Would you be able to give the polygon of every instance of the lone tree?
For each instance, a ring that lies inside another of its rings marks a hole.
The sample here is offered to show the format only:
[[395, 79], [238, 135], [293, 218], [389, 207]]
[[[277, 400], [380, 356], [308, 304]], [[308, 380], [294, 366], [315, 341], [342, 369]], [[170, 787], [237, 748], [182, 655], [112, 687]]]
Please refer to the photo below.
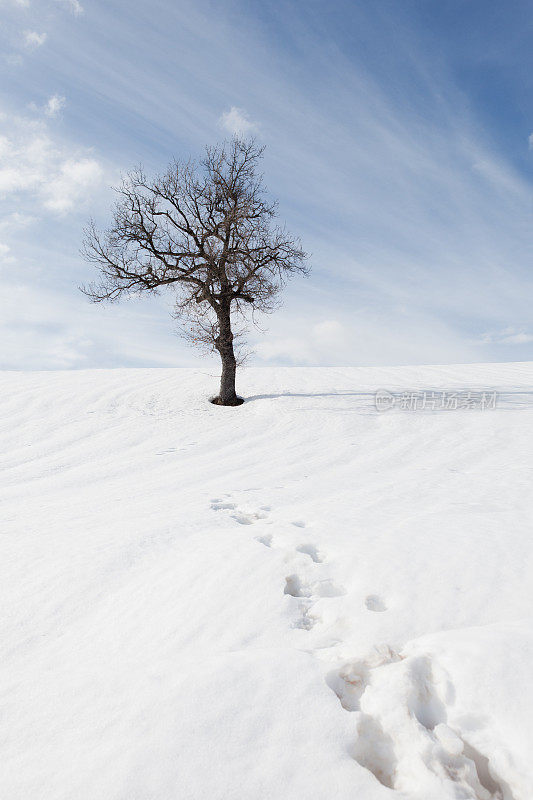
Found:
[[258, 165], [264, 150], [253, 141], [235, 140], [206, 150], [205, 158], [199, 163], [174, 161], [163, 175], [148, 180], [141, 167], [129, 173], [117, 190], [119, 197], [114, 209], [112, 226], [101, 235], [92, 222], [86, 232], [83, 256], [99, 268], [100, 281], [82, 289], [94, 302], [114, 301], [124, 296], [145, 292], [157, 293], [162, 287], [171, 286], [176, 292], [176, 317], [182, 320], [182, 333], [192, 341], [220, 354], [222, 369], [219, 395], [212, 401], [221, 405], [238, 405], [244, 401], [236, 395], [235, 384], [237, 361], [234, 346], [236, 317], [245, 323], [253, 319], [253, 311], [269, 312], [275, 307], [275, 298], [289, 276], [295, 273], [307, 273], [306, 256], [298, 239], [276, 224], [277, 204], [267, 199]]

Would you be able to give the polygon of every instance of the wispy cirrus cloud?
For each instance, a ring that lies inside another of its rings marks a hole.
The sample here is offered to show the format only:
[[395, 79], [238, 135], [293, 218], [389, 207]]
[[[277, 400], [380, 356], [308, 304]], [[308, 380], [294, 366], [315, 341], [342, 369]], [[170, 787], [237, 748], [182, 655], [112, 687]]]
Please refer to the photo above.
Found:
[[[97, 168], [81, 161], [99, 161], [89, 149], [76, 146], [75, 138], [98, 146], [99, 152], [125, 169], [141, 160], [154, 172], [173, 157], [200, 156], [204, 145], [229, 134], [256, 134], [267, 147], [263, 166], [267, 185], [279, 199], [282, 218], [313, 254], [311, 279], [287, 287], [285, 308], [267, 322], [272, 334], [259, 342], [258, 357], [273, 363], [436, 363], [511, 358], [533, 354], [528, 330], [516, 322], [529, 319], [533, 282], [531, 270], [531, 179], [505, 137], [494, 137], [484, 118], [476, 118], [473, 99], [457, 78], [456, 53], [443, 38], [437, 52], [421, 36], [410, 16], [418, 4], [333, 2], [330, 15], [323, 15], [319, 3], [309, 3], [303, 16], [294, 4], [266, 4], [258, 15], [256, 3], [211, 4], [204, 0], [157, 0], [154, 15], [141, 0], [133, 0], [120, 20], [112, 4], [98, 4], [98, 14], [86, 14], [82, 26], [71, 14], [57, 13], [56, 20], [70, 35], [57, 36], [20, 78], [23, 97], [39, 97], [39, 109], [56, 88], [50, 76], [65, 75], [61, 88], [68, 98], [70, 144], [58, 142], [50, 131], [33, 131], [33, 139], [46, 138], [61, 156], [51, 157], [51, 174], [38, 165], [39, 144], [19, 162], [29, 188], [17, 190], [22, 213], [58, 215], [62, 239], [71, 230], [70, 257], [81, 275], [85, 268], [77, 259], [80, 221], [67, 226], [67, 214], [83, 207], [83, 198], [96, 195]], [[133, 309], [121, 318], [130, 341], [144, 321]], [[181, 359], [183, 353], [161, 305], [159, 323]], [[94, 213], [104, 216], [112, 194], [104, 194]], [[516, 146], [525, 162], [525, 137], [521, 129]], [[58, 256], [54, 250], [40, 257], [55, 265]], [[34, 173], [49, 175], [50, 191], [41, 178], [29, 180]], [[57, 229], [50, 225], [45, 235], [57, 239]], [[156, 351], [161, 341], [149, 328]], [[43, 250], [43, 237], [35, 236], [35, 246]], [[131, 49], [142, 35], [143, 49]]]
[[77, 0], [55, 0], [70, 10], [73, 14], [78, 15], [83, 13], [84, 9], [81, 3]]

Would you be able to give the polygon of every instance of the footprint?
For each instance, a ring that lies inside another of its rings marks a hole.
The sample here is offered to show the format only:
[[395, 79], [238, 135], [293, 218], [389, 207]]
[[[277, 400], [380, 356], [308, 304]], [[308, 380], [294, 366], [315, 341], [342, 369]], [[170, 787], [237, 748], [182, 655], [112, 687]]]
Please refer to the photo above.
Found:
[[300, 528], [305, 528], [306, 524], [304, 521], [293, 521], [292, 524], [293, 525]]
[[[231, 517], [241, 525], [252, 525], [255, 521], [266, 518], [266, 514], [257, 512], [249, 514], [238, 511], [237, 513], [231, 515]], [[235, 508], [235, 506], [232, 507]]]
[[256, 536], [256, 541], [270, 548], [272, 545], [273, 536], [269, 534], [266, 535], [257, 537]]
[[330, 579], [324, 579], [305, 584], [297, 574], [294, 574], [286, 577], [286, 584], [284, 590], [284, 594], [288, 594], [294, 597], [311, 597], [315, 596], [322, 597], [334, 597], [344, 595], [346, 591], [343, 586], [338, 586]]
[[377, 595], [368, 595], [365, 600], [365, 604], [367, 609], [374, 612], [382, 612], [387, 611], [387, 607], [383, 600]]
[[353, 712], [360, 710], [360, 700], [369, 682], [370, 671], [368, 665], [362, 660], [346, 664], [338, 670], [329, 673], [326, 679], [327, 684], [337, 696], [340, 702], [342, 707], [348, 711]]
[[250, 525], [254, 522], [253, 518], [249, 515], [244, 514], [240, 512], [236, 514], [231, 515], [233, 519], [237, 522], [242, 525]]
[[467, 742], [463, 740], [464, 748], [463, 752], [466, 758], [473, 762], [477, 773], [478, 780], [481, 785], [490, 795], [493, 800], [502, 800], [506, 798], [513, 800], [513, 796], [509, 785], [498, 777], [495, 772], [493, 766], [487, 757], [482, 754]]
[[384, 731], [379, 721], [366, 714], [361, 714], [358, 724], [358, 737], [352, 751], [352, 757], [363, 767], [370, 771], [382, 785], [390, 789], [394, 789], [394, 782], [397, 762], [391, 737]]
[[399, 653], [388, 645], [384, 644], [374, 645], [366, 657], [344, 663], [341, 667], [329, 673], [326, 679], [327, 683], [337, 696], [343, 708], [351, 712], [360, 710], [359, 702], [371, 679], [371, 673], [375, 669], [403, 660]]
[[302, 604], [301, 609], [302, 613], [300, 618], [295, 622], [293, 627], [309, 631], [315, 626], [318, 621], [318, 617], [310, 613], [313, 606], [312, 602], [306, 604]]
[[311, 558], [314, 563], [323, 563], [323, 558], [317, 549], [315, 545], [309, 543], [305, 544], [305, 543], [296, 547], [296, 550], [307, 555]]
[[236, 503], [220, 498], [212, 498], [211, 503], [211, 510], [216, 511], [226, 510], [236, 512], [230, 516], [241, 525], [249, 525], [260, 519], [266, 519], [269, 507], [264, 506], [257, 512], [247, 513], [240, 510]]
[[501, 780], [494, 770], [493, 764], [478, 750], [472, 746], [456, 731], [450, 728], [447, 724], [438, 723], [433, 730], [434, 738], [439, 744], [440, 748], [436, 750], [434, 759], [428, 763], [428, 767], [441, 778], [443, 772], [449, 779], [465, 788], [465, 784], [474, 791], [474, 796], [480, 800], [513, 800], [510, 787], [506, 782]]
[[440, 696], [443, 686], [436, 683], [432, 665], [430, 658], [426, 656], [418, 656], [410, 660], [408, 673], [411, 686], [411, 690], [407, 699], [408, 707], [411, 713], [424, 728], [431, 732], [440, 723], [446, 723], [447, 719], [446, 707]]
[[298, 575], [294, 574], [286, 577], [286, 584], [283, 592], [294, 597], [311, 597], [312, 593], [310, 587], [302, 584]]

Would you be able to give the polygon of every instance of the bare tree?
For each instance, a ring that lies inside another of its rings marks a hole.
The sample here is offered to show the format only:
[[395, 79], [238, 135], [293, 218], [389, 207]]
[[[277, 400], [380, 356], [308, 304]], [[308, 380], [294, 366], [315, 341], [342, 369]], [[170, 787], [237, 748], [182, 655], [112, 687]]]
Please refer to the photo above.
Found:
[[100, 272], [100, 282], [81, 288], [94, 302], [110, 301], [141, 292], [156, 292], [167, 285], [176, 291], [176, 316], [183, 321], [182, 330], [190, 340], [220, 353], [222, 370], [219, 395], [212, 401], [222, 405], [237, 405], [242, 402], [235, 390], [237, 360], [234, 345], [236, 316], [248, 324], [255, 311], [268, 312], [274, 308], [276, 296], [291, 273], [307, 273], [306, 255], [297, 239], [275, 223], [278, 205], [267, 198], [258, 166], [264, 150], [253, 141], [235, 140], [206, 150], [206, 157], [199, 163], [174, 161], [165, 173], [149, 180], [141, 167], [130, 173], [117, 190], [119, 197], [114, 209], [112, 226], [101, 235], [92, 222], [86, 232], [83, 254]]

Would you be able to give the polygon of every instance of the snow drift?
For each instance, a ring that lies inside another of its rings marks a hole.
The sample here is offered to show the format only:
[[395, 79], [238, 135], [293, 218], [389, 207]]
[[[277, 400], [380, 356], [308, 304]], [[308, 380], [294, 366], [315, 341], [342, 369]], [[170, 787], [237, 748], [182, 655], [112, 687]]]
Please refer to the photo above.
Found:
[[[216, 378], [193, 370], [126, 370], [55, 373], [3, 373], [0, 416], [2, 438], [1, 635], [1, 795], [12, 800], [184, 800], [293, 800], [466, 799], [530, 800], [533, 795], [532, 587], [533, 565], [531, 470], [533, 401], [533, 364], [381, 369], [249, 369], [238, 387], [248, 400], [240, 409], [215, 407], [208, 402]], [[498, 391], [497, 408], [375, 410], [374, 391]]]

